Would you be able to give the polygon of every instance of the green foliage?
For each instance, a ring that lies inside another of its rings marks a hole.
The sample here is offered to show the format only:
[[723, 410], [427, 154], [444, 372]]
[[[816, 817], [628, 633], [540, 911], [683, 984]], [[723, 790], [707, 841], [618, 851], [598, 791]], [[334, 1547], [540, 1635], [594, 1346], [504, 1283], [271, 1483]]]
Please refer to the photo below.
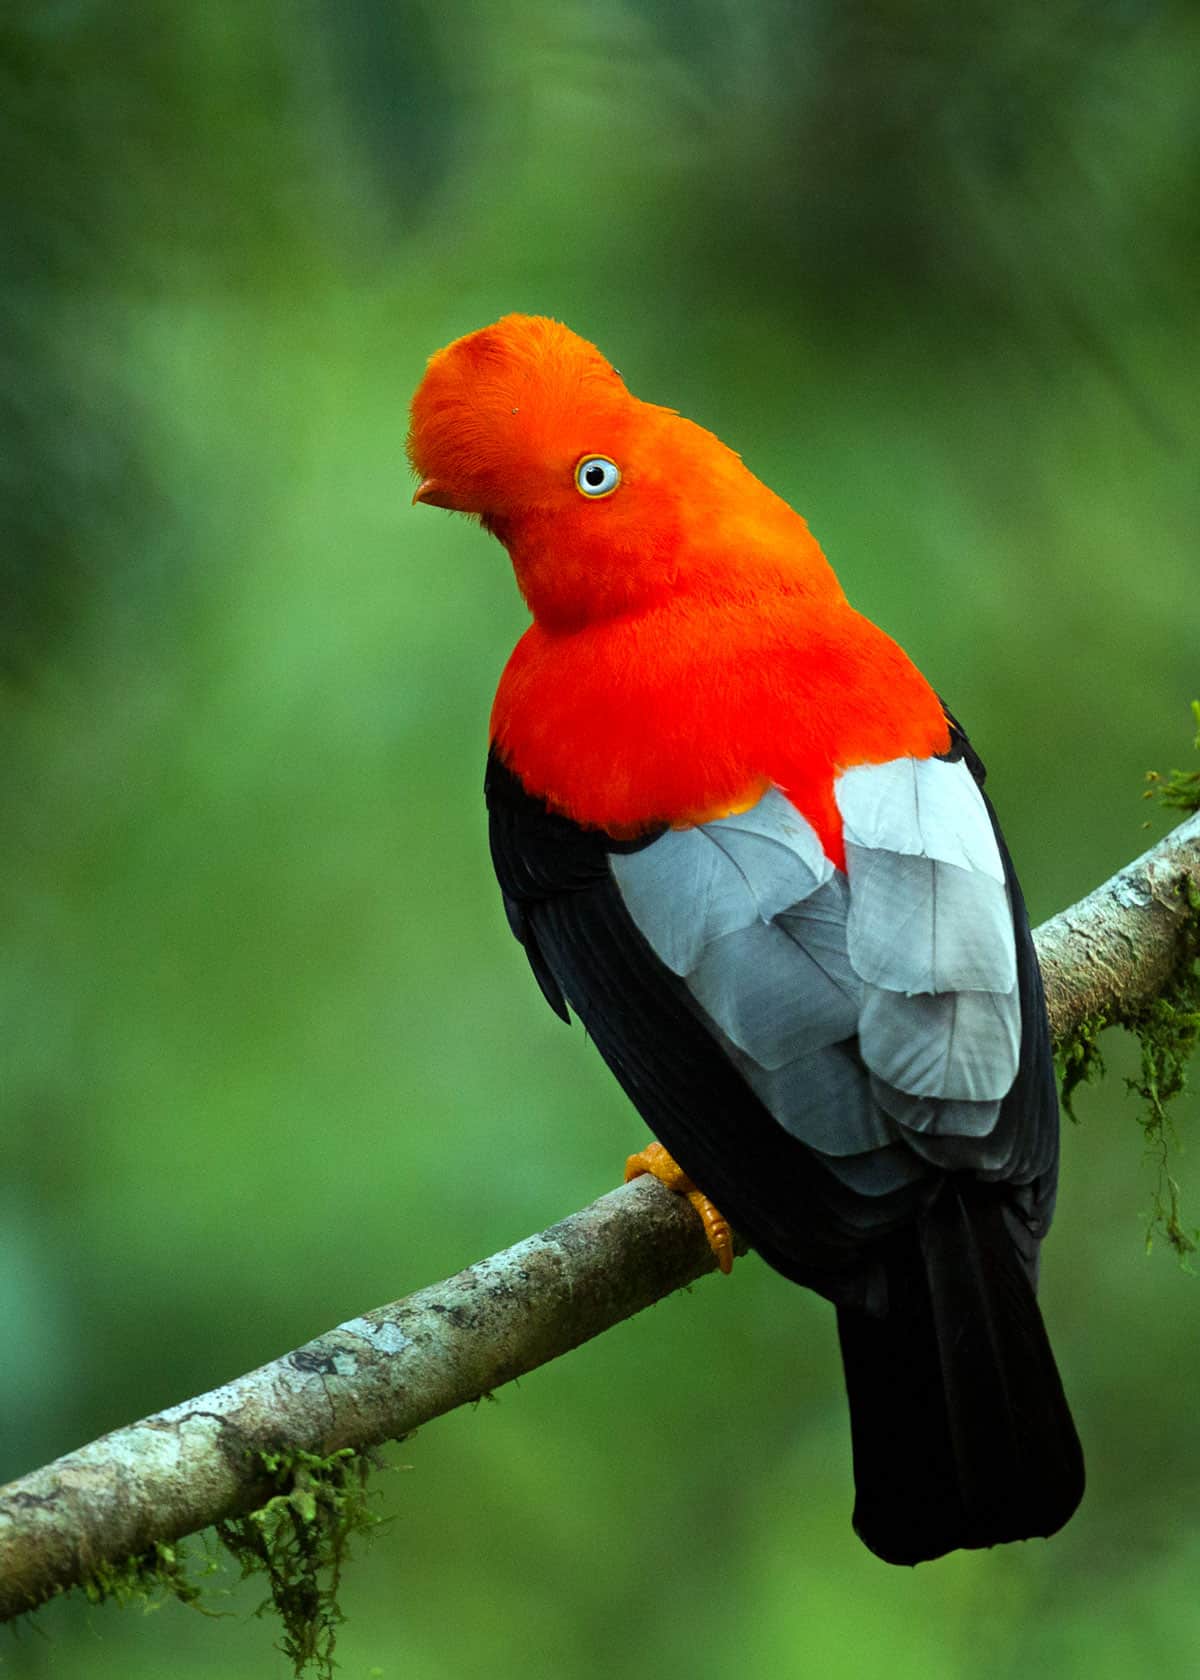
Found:
[[324, 1457], [294, 1448], [259, 1454], [263, 1466], [279, 1490], [266, 1504], [244, 1516], [216, 1524], [217, 1536], [240, 1564], [243, 1579], [264, 1573], [271, 1592], [255, 1614], [273, 1609], [284, 1623], [280, 1648], [301, 1678], [309, 1667], [322, 1680], [331, 1680], [338, 1627], [344, 1619], [337, 1597], [352, 1537], [369, 1533], [382, 1520], [370, 1509], [367, 1486], [370, 1464], [365, 1456], [346, 1447]]

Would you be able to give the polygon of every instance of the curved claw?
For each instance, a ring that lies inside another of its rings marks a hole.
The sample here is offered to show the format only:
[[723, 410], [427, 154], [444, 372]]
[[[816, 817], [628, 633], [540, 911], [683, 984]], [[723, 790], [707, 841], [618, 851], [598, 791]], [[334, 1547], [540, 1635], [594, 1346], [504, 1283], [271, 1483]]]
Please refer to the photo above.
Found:
[[716, 1207], [694, 1184], [660, 1143], [655, 1142], [627, 1158], [624, 1175], [625, 1183], [643, 1174], [653, 1176], [669, 1190], [686, 1197], [702, 1221], [708, 1243], [723, 1274], [731, 1273], [734, 1257], [733, 1234], [728, 1223]]

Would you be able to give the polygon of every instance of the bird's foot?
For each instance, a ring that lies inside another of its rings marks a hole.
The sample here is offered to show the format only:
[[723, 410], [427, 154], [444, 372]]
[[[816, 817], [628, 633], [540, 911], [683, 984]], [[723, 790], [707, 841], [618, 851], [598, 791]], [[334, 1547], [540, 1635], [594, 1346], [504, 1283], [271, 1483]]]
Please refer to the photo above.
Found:
[[723, 1273], [731, 1272], [734, 1257], [733, 1234], [727, 1221], [710, 1200], [699, 1190], [660, 1143], [655, 1142], [627, 1159], [624, 1176], [626, 1182], [647, 1174], [653, 1176], [668, 1189], [687, 1198], [701, 1219], [709, 1245]]

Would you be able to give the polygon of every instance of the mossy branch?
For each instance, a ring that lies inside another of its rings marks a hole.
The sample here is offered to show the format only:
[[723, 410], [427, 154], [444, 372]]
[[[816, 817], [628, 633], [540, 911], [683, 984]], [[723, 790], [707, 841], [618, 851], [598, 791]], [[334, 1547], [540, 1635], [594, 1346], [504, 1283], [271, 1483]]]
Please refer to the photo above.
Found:
[[1187, 951], [1196, 913], [1192, 901], [1200, 897], [1200, 817], [1198, 813], [1074, 906], [1060, 912], [1037, 929], [1035, 936], [1045, 987], [1052, 1034], [1060, 1049], [1088, 1022], [1124, 1023], [1161, 996], [1176, 976]]
[[[282, 1452], [293, 1462], [328, 1462], [344, 1448], [369, 1449], [490, 1391], [586, 1341], [714, 1268], [713, 1258], [689, 1205], [646, 1178], [612, 1192], [560, 1224], [413, 1296], [353, 1319], [303, 1347], [212, 1392], [112, 1433], [0, 1489], [0, 1619], [12, 1618], [71, 1586], [150, 1568], [178, 1538], [216, 1523], [226, 1525], [281, 1496], [270, 1467]], [[1061, 1048], [1089, 1023], [1136, 1020], [1177, 981], [1182, 963], [1191, 964], [1200, 891], [1200, 812], [1090, 896], [1047, 922], [1037, 933], [1053, 1032]]]

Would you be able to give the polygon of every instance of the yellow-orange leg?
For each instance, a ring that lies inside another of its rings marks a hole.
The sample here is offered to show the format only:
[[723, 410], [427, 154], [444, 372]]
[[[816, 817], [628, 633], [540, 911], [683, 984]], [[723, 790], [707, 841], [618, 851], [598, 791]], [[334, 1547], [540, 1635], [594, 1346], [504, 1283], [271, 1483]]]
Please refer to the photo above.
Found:
[[655, 1142], [627, 1159], [624, 1176], [626, 1182], [646, 1174], [653, 1176], [668, 1189], [687, 1198], [701, 1219], [709, 1245], [723, 1273], [728, 1274], [732, 1268], [734, 1256], [732, 1232], [726, 1220], [710, 1200], [699, 1190], [660, 1143]]

